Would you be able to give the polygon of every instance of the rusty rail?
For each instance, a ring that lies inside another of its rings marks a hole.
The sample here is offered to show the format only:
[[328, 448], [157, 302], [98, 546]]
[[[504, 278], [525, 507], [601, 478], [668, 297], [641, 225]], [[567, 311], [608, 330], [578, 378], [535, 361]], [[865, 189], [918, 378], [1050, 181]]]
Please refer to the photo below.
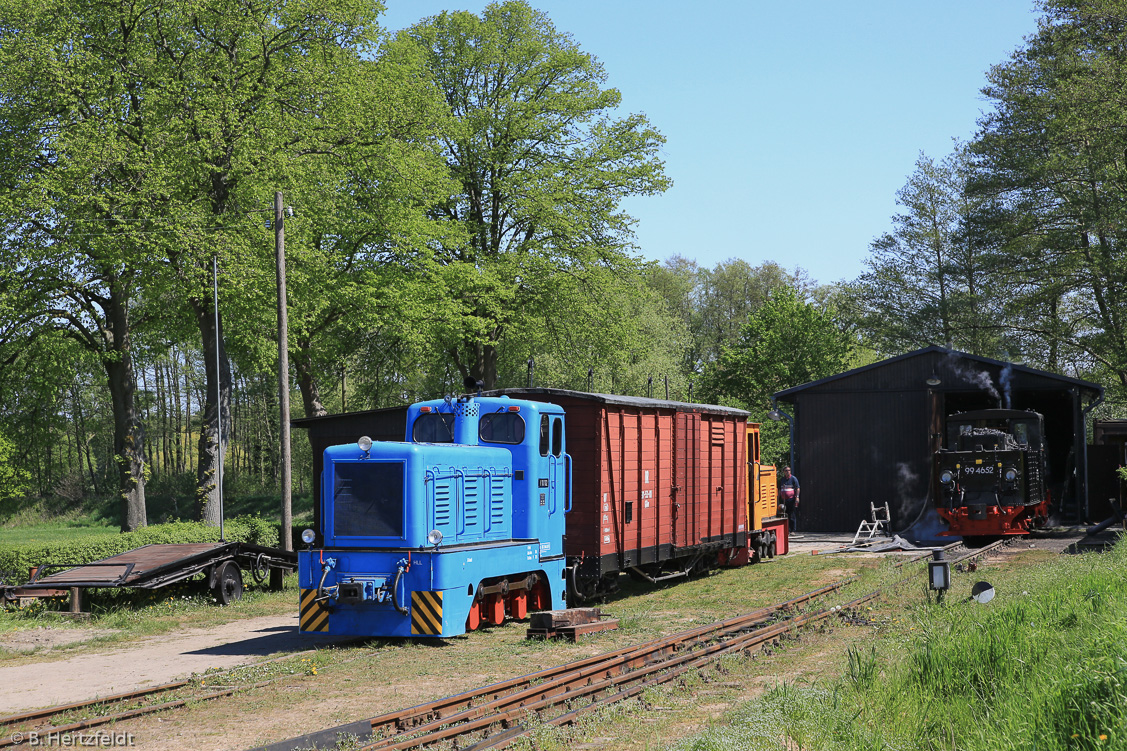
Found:
[[[812, 591], [782, 603], [643, 643], [540, 671], [420, 705], [262, 747], [270, 751], [336, 743], [337, 737], [367, 731], [364, 749], [387, 751], [420, 747], [465, 736], [486, 733], [497, 723], [506, 729], [520, 724], [529, 712], [540, 712], [633, 683], [644, 686], [660, 684], [732, 650], [748, 649], [832, 613], [828, 609], [812, 616], [793, 617], [772, 626], [772, 621], [797, 606], [830, 593], [856, 581], [853, 577]], [[622, 691], [636, 693], [635, 686]]]

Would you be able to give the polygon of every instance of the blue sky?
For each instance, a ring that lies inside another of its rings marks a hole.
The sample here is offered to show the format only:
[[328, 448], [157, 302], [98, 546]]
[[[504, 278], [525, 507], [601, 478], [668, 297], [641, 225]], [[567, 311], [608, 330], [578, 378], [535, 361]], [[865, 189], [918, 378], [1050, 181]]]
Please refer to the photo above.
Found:
[[[648, 0], [529, 0], [605, 65], [609, 84], [623, 92], [623, 112], [644, 112], [667, 139], [662, 156], [674, 186], [662, 196], [630, 199], [625, 209], [637, 219], [636, 241], [642, 255], [660, 262], [677, 253], [708, 267], [728, 258], [741, 258], [755, 265], [770, 259], [790, 269], [800, 265], [822, 284], [853, 278], [863, 271], [871, 240], [889, 229], [897, 192], [911, 172], [921, 150], [938, 159], [950, 152], [953, 138], [972, 138], [978, 117], [990, 107], [980, 93], [989, 66], [1005, 61], [1037, 27], [1033, 0], [866, 0], [793, 3], [709, 0], [693, 4]], [[477, 0], [388, 0], [383, 25], [395, 31], [443, 10], [480, 11], [488, 3]]]

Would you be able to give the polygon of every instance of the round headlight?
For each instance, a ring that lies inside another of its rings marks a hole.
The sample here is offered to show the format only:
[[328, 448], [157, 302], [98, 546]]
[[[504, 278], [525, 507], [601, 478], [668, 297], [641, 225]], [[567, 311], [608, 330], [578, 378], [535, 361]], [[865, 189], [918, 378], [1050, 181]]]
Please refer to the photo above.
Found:
[[1010, 482], [1014, 482], [1017, 480], [1018, 474], [1017, 470], [1013, 467], [1009, 467], [1004, 470], [1003, 477], [1005, 481]]
[[442, 542], [443, 538], [442, 532], [436, 529], [432, 529], [427, 536], [427, 541], [429, 545], [436, 546]]
[[953, 473], [949, 470], [943, 470], [940, 475], [940, 480], [942, 484], [951, 484], [954, 479]]
[[366, 436], [361, 436], [357, 442], [359, 447], [362, 451], [367, 452], [371, 449], [373, 441], [370, 437]]
[[306, 529], [302, 531], [301, 536], [302, 541], [307, 544], [312, 544], [315, 539], [315, 532], [311, 529]]

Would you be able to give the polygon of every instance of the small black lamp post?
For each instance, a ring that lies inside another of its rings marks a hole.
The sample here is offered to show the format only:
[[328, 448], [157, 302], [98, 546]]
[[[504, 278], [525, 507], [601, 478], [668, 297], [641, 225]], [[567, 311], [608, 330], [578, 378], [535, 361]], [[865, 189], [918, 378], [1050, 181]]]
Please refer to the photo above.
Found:
[[950, 566], [949, 562], [945, 559], [945, 555], [942, 549], [933, 550], [933, 559], [928, 563], [929, 581], [929, 589], [937, 591], [937, 602], [942, 602], [945, 591], [950, 587], [951, 579]]

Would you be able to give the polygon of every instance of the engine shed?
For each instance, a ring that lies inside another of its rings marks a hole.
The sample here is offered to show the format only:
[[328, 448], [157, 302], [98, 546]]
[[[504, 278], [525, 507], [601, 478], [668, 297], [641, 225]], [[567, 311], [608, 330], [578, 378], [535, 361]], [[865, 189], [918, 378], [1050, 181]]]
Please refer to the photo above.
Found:
[[941, 445], [946, 417], [955, 413], [1002, 407], [1037, 412], [1044, 416], [1048, 456], [1048, 481], [1060, 520], [1066, 524], [1090, 520], [1086, 427], [1087, 414], [1103, 399], [1103, 387], [1095, 383], [934, 345], [773, 394], [773, 398], [792, 421], [793, 472], [803, 486], [800, 531], [853, 532], [870, 514], [870, 504], [889, 505], [892, 529], [898, 532], [924, 519], [935, 493], [930, 458]]

